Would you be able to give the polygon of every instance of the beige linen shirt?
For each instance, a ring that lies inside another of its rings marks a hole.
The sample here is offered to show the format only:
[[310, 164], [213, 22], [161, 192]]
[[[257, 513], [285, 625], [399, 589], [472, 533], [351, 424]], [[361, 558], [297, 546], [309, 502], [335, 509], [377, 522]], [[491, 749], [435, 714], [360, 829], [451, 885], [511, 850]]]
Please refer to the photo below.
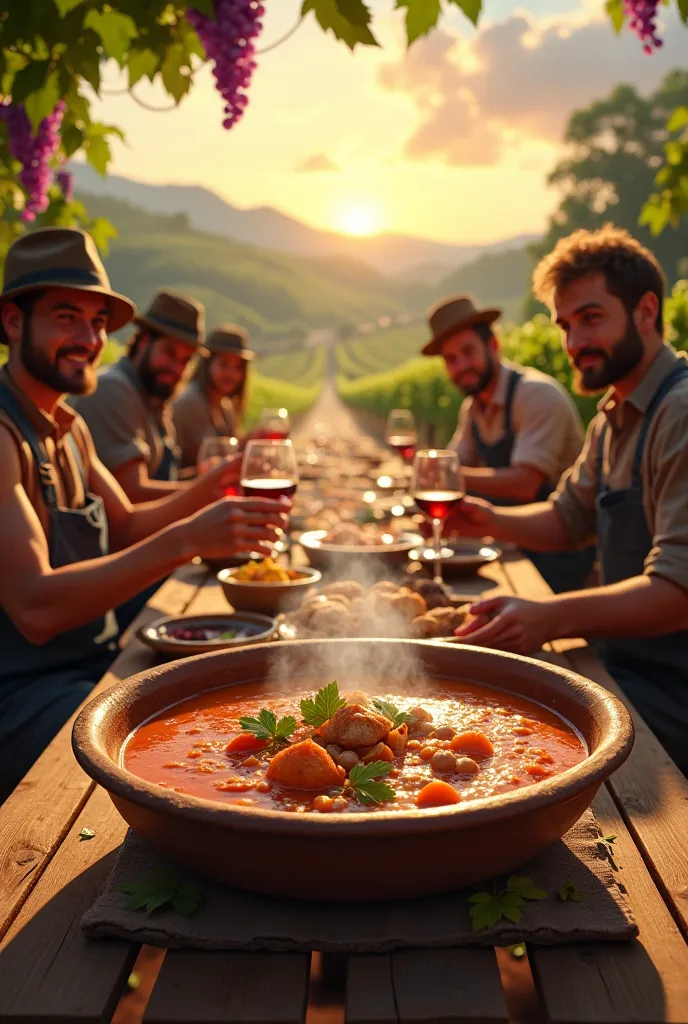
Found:
[[125, 355], [120, 361], [99, 375], [97, 389], [92, 395], [75, 397], [71, 402], [89, 426], [99, 458], [112, 473], [130, 461], [145, 461], [150, 479], [154, 476], [161, 463], [165, 449], [163, 437], [167, 437], [169, 443], [174, 444], [174, 430], [169, 403], [151, 399], [142, 389], [131, 360]]
[[496, 386], [488, 404], [483, 406], [474, 397], [467, 397], [460, 407], [458, 425], [449, 447], [458, 452], [460, 462], [468, 467], [481, 467], [472, 434], [472, 424], [476, 424], [480, 436], [488, 445], [502, 440], [505, 430], [505, 406], [510, 374], [513, 369], [518, 369], [522, 376], [516, 387], [512, 405], [512, 428], [516, 437], [511, 457], [511, 466], [525, 465], [539, 470], [554, 487], [564, 472], [571, 467], [580, 454], [584, 435], [583, 426], [573, 401], [561, 384], [550, 376], [530, 367], [516, 367], [504, 359], [500, 364]]
[[173, 402], [172, 415], [178, 444], [181, 450], [182, 467], [195, 466], [200, 445], [204, 437], [215, 436], [231, 437], [235, 435], [232, 403], [229, 398], [222, 398], [218, 406], [213, 407], [198, 381], [193, 380]]
[[[645, 573], [662, 576], [688, 590], [688, 379], [683, 379], [662, 401], [653, 418], [647, 434], [641, 465], [644, 510], [653, 543], [645, 562]], [[665, 345], [649, 368], [641, 382], [625, 401], [619, 401], [611, 388], [598, 405], [599, 413], [589, 425], [583, 450], [577, 462], [563, 478], [553, 499], [574, 544], [582, 542], [596, 533], [595, 501], [598, 491], [596, 467], [602, 430], [605, 422], [609, 422], [603, 464], [605, 486], [614, 490], [630, 487], [633, 460], [644, 415], [655, 393], [664, 379], [685, 356]]]

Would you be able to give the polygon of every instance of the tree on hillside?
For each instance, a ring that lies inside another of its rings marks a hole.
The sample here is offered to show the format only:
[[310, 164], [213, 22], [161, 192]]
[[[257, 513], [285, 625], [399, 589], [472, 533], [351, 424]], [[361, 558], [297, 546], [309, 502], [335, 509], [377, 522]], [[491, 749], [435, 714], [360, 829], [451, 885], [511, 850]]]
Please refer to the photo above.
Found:
[[[529, 248], [533, 259], [537, 260], [550, 251], [559, 239], [579, 228], [594, 229], [609, 221], [627, 229], [653, 250], [662, 264], [671, 284], [688, 272], [685, 262], [688, 257], [688, 228], [685, 224], [675, 231], [668, 231], [654, 238], [649, 226], [638, 226], [639, 217], [662, 159], [667, 138], [666, 122], [672, 109], [688, 104], [688, 72], [676, 70], [668, 74], [657, 90], [645, 99], [631, 85], [620, 85], [607, 97], [572, 115], [563, 138], [568, 152], [549, 175], [548, 182], [562, 193], [562, 200], [551, 218], [545, 236]], [[529, 298], [526, 310], [527, 317], [540, 307]]]

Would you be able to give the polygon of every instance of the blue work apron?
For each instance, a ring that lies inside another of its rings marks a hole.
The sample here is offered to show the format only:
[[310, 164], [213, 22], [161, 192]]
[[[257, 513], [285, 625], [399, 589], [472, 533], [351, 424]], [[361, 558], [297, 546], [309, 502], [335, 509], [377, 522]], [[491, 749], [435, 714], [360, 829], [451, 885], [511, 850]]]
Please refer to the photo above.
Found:
[[[554, 592], [558, 593], [581, 589], [586, 586], [595, 561], [596, 551], [594, 545], [579, 551], [565, 551], [543, 552], [523, 550], [523, 554], [529, 558]], [[489, 444], [483, 440], [474, 418], [472, 422], [472, 436], [480, 464], [488, 468], [498, 469], [511, 467], [511, 458], [516, 437], [513, 428], [512, 407], [516, 388], [523, 376], [518, 370], [511, 370], [507, 388], [504, 410], [504, 434], [499, 441]], [[543, 481], [533, 501], [538, 502], [546, 501], [555, 487], [548, 481]], [[490, 499], [494, 505], [511, 506], [523, 503], [507, 499]]]
[[[34, 645], [18, 630], [4, 609], [0, 609], [0, 803], [6, 798], [50, 741], [103, 675], [116, 654], [117, 624], [112, 611], [78, 628], [59, 634], [44, 644]], [[6, 387], [0, 384], [0, 407], [13, 421], [32, 451], [50, 523], [48, 539], [51, 568], [56, 568], [108, 554], [108, 527], [102, 499], [88, 493], [88, 484], [79, 448], [71, 433], [67, 437], [82, 477], [86, 499], [83, 508], [67, 509], [59, 506], [50, 462], [44, 445], [17, 399]]]
[[[632, 638], [608, 640], [595, 645], [609, 671], [684, 774], [688, 776], [688, 631], [681, 631], [650, 638]], [[606, 423], [601, 435], [597, 463], [598, 494], [596, 499], [597, 525], [602, 584], [611, 584], [643, 574], [645, 560], [653, 545], [643, 506], [642, 459], [649, 427], [661, 402], [681, 380], [688, 378], [688, 367], [679, 364], [664, 380], [653, 397], [645, 415], [634, 455], [631, 484], [628, 488], [612, 490], [604, 483], [604, 463], [609, 427]]]

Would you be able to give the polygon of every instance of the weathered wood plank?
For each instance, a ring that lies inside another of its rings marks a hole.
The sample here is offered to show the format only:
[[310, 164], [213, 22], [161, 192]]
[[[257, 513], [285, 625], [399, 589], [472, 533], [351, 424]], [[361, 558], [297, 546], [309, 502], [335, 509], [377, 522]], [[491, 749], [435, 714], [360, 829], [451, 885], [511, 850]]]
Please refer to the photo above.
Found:
[[236, 953], [193, 951], [170, 951], [166, 956], [144, 1017], [145, 1024], [218, 1024], [225, 1021], [234, 1024], [300, 1024], [305, 1018], [308, 991], [310, 958], [307, 954], [289, 953]]
[[[657, 739], [594, 653], [584, 642], [577, 640], [555, 641], [550, 645], [554, 652], [565, 655], [569, 667], [605, 687], [621, 699], [629, 709], [633, 719], [636, 733], [634, 748], [629, 758], [610, 780], [608, 785], [624, 820], [644, 856], [647, 865], [669, 905], [684, 934], [688, 936], [688, 782], [663, 749]], [[525, 597], [542, 597], [552, 592], [529, 561], [509, 556], [505, 561], [505, 570], [517, 593]]]
[[398, 1020], [427, 1024], [440, 1024], [457, 1021], [465, 1021], [474, 1024], [506, 1024], [508, 1017], [500, 973], [493, 949], [439, 949], [435, 950], [403, 950], [392, 954], [392, 973]]
[[392, 956], [386, 955], [361, 955], [349, 957], [345, 1004], [345, 1024], [397, 1024], [398, 1018], [395, 1000], [392, 972]]
[[585, 943], [556, 947], [529, 947], [529, 958], [538, 989], [552, 1024], [688, 1024], [688, 948], [652, 879], [608, 792], [603, 788], [594, 803], [593, 808], [604, 833], [617, 835], [618, 860], [620, 865], [619, 880], [626, 890], [640, 929], [639, 939], [628, 943]]
[[[48, 1021], [58, 1018], [82, 1023], [109, 1020], [135, 960], [139, 946], [121, 941], [88, 941], [81, 935], [80, 922], [83, 914], [95, 901], [113, 864], [117, 849], [126, 833], [126, 825], [117, 813], [105, 792], [98, 787], [79, 815], [0, 945], [0, 1020], [7, 1024]], [[84, 826], [96, 829], [95, 839], [79, 841], [79, 832]]]
[[[0, 810], [0, 938], [4, 934], [92, 792], [94, 785], [77, 764], [71, 749], [71, 729], [75, 715], [63, 728]], [[189, 565], [166, 582], [136, 621], [141, 625], [163, 615], [181, 613], [194, 595], [199, 577], [198, 567]], [[95, 689], [93, 694], [152, 664], [155, 655], [136, 640], [131, 640]]]

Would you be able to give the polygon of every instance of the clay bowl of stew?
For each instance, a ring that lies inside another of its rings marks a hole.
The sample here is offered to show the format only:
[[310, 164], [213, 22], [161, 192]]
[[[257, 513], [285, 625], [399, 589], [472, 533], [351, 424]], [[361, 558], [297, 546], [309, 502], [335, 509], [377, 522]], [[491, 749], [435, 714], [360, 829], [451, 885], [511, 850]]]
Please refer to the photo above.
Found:
[[[624, 705], [602, 687], [570, 671], [524, 657], [472, 647], [422, 641], [332, 639], [267, 644], [189, 658], [143, 672], [98, 695], [80, 713], [73, 729], [73, 749], [82, 768], [107, 791], [122, 817], [167, 858], [220, 881], [252, 891], [313, 900], [376, 901], [448, 891], [516, 869], [556, 841], [578, 820], [602, 784], [628, 757], [633, 743], [633, 726]], [[283, 789], [264, 780], [266, 757], [250, 770], [224, 751], [242, 731], [237, 717], [272, 708], [278, 720], [290, 713], [301, 721], [300, 702], [334, 679], [335, 668], [341, 694], [358, 689], [414, 711], [409, 737], [419, 728], [418, 707], [431, 717], [415, 744], [394, 758], [395, 775], [383, 779], [395, 790], [396, 800], [367, 806], [351, 795], [337, 799], [338, 787], [323, 791]], [[457, 765], [474, 760], [480, 770], [474, 775], [440, 775], [419, 754], [426, 743], [453, 754], [457, 738], [469, 732], [485, 734], [493, 747], [493, 755], [457, 748]], [[453, 804], [417, 807], [420, 789], [439, 779], [459, 794]], [[329, 794], [334, 806], [326, 813], [314, 809], [317, 797]], [[428, 733], [442, 728], [454, 731], [454, 739], [435, 740]]]

